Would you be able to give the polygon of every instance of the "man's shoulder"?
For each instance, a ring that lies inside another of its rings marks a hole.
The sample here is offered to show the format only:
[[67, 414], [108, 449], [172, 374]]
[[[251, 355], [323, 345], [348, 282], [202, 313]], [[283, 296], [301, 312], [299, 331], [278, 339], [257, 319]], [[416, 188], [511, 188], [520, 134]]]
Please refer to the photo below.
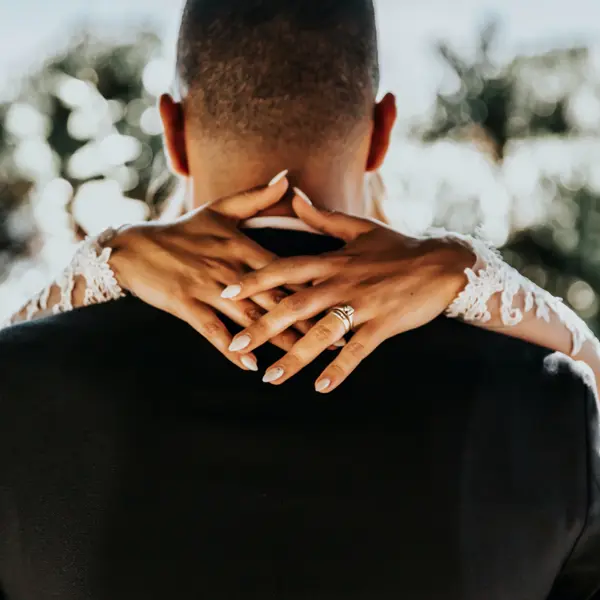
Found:
[[175, 322], [175, 329], [178, 329], [178, 321], [167, 314], [152, 308], [133, 298], [127, 298], [119, 301], [87, 307], [15, 325], [0, 331], [0, 361], [5, 372], [7, 365], [26, 366], [37, 369], [52, 365], [56, 366], [75, 357], [102, 357], [105, 361], [113, 354], [122, 354], [123, 346], [133, 347], [137, 344], [149, 343], [155, 331], [164, 331], [168, 329], [165, 324]]
[[396, 336], [389, 342], [399, 349], [406, 349], [410, 348], [421, 353], [430, 353], [438, 357], [446, 356], [447, 360], [461, 360], [483, 362], [491, 362], [499, 366], [514, 363], [541, 363], [548, 357], [555, 354], [553, 351], [520, 339], [475, 326], [453, 319], [441, 316], [422, 327]]

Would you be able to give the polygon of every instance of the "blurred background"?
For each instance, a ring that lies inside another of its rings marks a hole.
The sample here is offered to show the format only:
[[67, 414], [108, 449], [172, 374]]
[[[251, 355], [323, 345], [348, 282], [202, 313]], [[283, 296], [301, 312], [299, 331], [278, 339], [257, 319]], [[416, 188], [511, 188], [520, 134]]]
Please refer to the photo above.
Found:
[[[385, 209], [392, 225], [415, 234], [433, 225], [470, 233], [476, 231], [502, 248], [506, 258], [538, 283], [563, 298], [600, 333], [600, 6], [596, 0], [405, 0], [376, 0], [379, 19], [383, 88], [397, 94], [400, 111], [393, 147], [383, 173], [387, 190]], [[181, 0], [53, 0], [21, 0], [3, 3], [0, 36], [0, 319], [17, 308], [67, 264], [78, 239], [108, 227], [157, 216], [178, 192], [166, 169], [155, 98], [171, 85], [176, 29]]]

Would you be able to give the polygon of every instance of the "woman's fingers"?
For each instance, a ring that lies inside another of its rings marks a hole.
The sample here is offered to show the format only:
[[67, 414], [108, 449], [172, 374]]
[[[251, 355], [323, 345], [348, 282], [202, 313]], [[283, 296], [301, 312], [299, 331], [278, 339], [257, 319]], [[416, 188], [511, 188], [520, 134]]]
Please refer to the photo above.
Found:
[[239, 194], [217, 201], [210, 205], [210, 209], [220, 214], [236, 220], [245, 220], [255, 215], [259, 212], [274, 205], [281, 200], [288, 188], [287, 170], [275, 176], [271, 182], [267, 185], [251, 191]]
[[276, 385], [282, 384], [311, 362], [324, 351], [335, 343], [342, 339], [346, 332], [343, 322], [333, 314], [329, 314], [324, 317], [300, 340], [294, 346], [285, 356], [270, 367], [266, 372], [262, 381]]
[[[273, 290], [271, 291], [265, 292], [252, 296], [250, 299], [265, 310], [266, 313], [276, 308], [284, 299], [288, 297], [288, 294], [281, 290]], [[293, 328], [302, 334], [306, 334], [316, 323], [316, 320], [308, 319], [303, 321], [299, 321], [294, 324]]]
[[244, 275], [237, 284], [228, 286], [222, 293], [222, 297], [236, 300], [246, 298], [277, 287], [303, 284], [313, 280], [329, 277], [338, 272], [346, 261], [346, 257], [334, 257], [325, 259], [317, 257], [295, 257], [277, 260], [262, 269]]
[[245, 264], [253, 270], [258, 270], [264, 268], [278, 259], [277, 255], [267, 250], [249, 238], [240, 233], [243, 242], [240, 245], [241, 254], [240, 258], [244, 264]]
[[[250, 329], [262, 318], [265, 313], [259, 306], [250, 300], [246, 300], [239, 302], [233, 302], [222, 300], [214, 303], [217, 310], [242, 327]], [[300, 339], [301, 335], [292, 329], [284, 328], [268, 339], [274, 345], [287, 352], [291, 349], [296, 342]], [[229, 348], [233, 342], [231, 340]]]
[[174, 313], [179, 318], [185, 321], [199, 333], [227, 358], [233, 363], [245, 370], [258, 371], [258, 366], [256, 358], [252, 353], [242, 356], [229, 350], [232, 337], [224, 324], [210, 308], [203, 303], [191, 299], [189, 302], [180, 305]]
[[229, 349], [235, 351], [248, 352], [262, 345], [292, 326], [299, 321], [304, 321], [319, 314], [337, 303], [339, 294], [345, 291], [331, 286], [321, 286], [319, 287], [301, 291], [286, 298], [274, 309], [263, 316], [252, 325], [235, 336]]
[[366, 357], [370, 354], [384, 341], [389, 337], [385, 327], [375, 321], [370, 321], [368, 324], [363, 326], [352, 338], [341, 351], [334, 361], [328, 366], [315, 383], [315, 387], [316, 391], [324, 394], [332, 391], [338, 387]]
[[353, 240], [365, 233], [372, 231], [378, 225], [367, 219], [355, 217], [336, 212], [324, 212], [314, 207], [307, 199], [306, 195], [298, 188], [294, 188], [295, 196], [292, 201], [293, 208], [299, 218], [312, 227], [328, 235], [348, 242]]

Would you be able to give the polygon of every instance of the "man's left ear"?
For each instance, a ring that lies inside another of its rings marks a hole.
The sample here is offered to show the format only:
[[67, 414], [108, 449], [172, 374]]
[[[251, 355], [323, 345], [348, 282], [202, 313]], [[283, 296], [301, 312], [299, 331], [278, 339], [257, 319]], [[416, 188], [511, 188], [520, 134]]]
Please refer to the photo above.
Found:
[[160, 97], [159, 106], [160, 113], [164, 129], [164, 138], [165, 146], [170, 162], [172, 170], [178, 175], [185, 177], [189, 177], [189, 170], [185, 140], [185, 125], [184, 113], [182, 104], [177, 102], [169, 94], [165, 94]]
[[381, 101], [376, 104], [374, 108], [373, 120], [374, 124], [367, 164], [366, 171], [369, 172], [377, 171], [382, 165], [384, 161], [390, 145], [392, 132], [397, 116], [396, 98], [393, 94], [387, 93]]

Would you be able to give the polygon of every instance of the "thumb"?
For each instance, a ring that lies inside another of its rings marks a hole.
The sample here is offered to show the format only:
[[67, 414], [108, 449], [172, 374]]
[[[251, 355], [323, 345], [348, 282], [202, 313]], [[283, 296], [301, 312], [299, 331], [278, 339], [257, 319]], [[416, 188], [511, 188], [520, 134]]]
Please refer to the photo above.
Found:
[[377, 225], [368, 219], [350, 216], [340, 212], [325, 212], [314, 207], [304, 192], [297, 188], [294, 188], [295, 195], [292, 201], [293, 208], [297, 216], [308, 225], [321, 232], [331, 236], [348, 242], [352, 241], [361, 235], [372, 231]]
[[289, 182], [287, 176], [288, 171], [286, 170], [276, 176], [270, 183], [265, 186], [219, 200], [210, 205], [210, 209], [219, 214], [237, 220], [244, 220], [252, 217], [263, 210], [272, 206], [281, 201], [289, 186]]

